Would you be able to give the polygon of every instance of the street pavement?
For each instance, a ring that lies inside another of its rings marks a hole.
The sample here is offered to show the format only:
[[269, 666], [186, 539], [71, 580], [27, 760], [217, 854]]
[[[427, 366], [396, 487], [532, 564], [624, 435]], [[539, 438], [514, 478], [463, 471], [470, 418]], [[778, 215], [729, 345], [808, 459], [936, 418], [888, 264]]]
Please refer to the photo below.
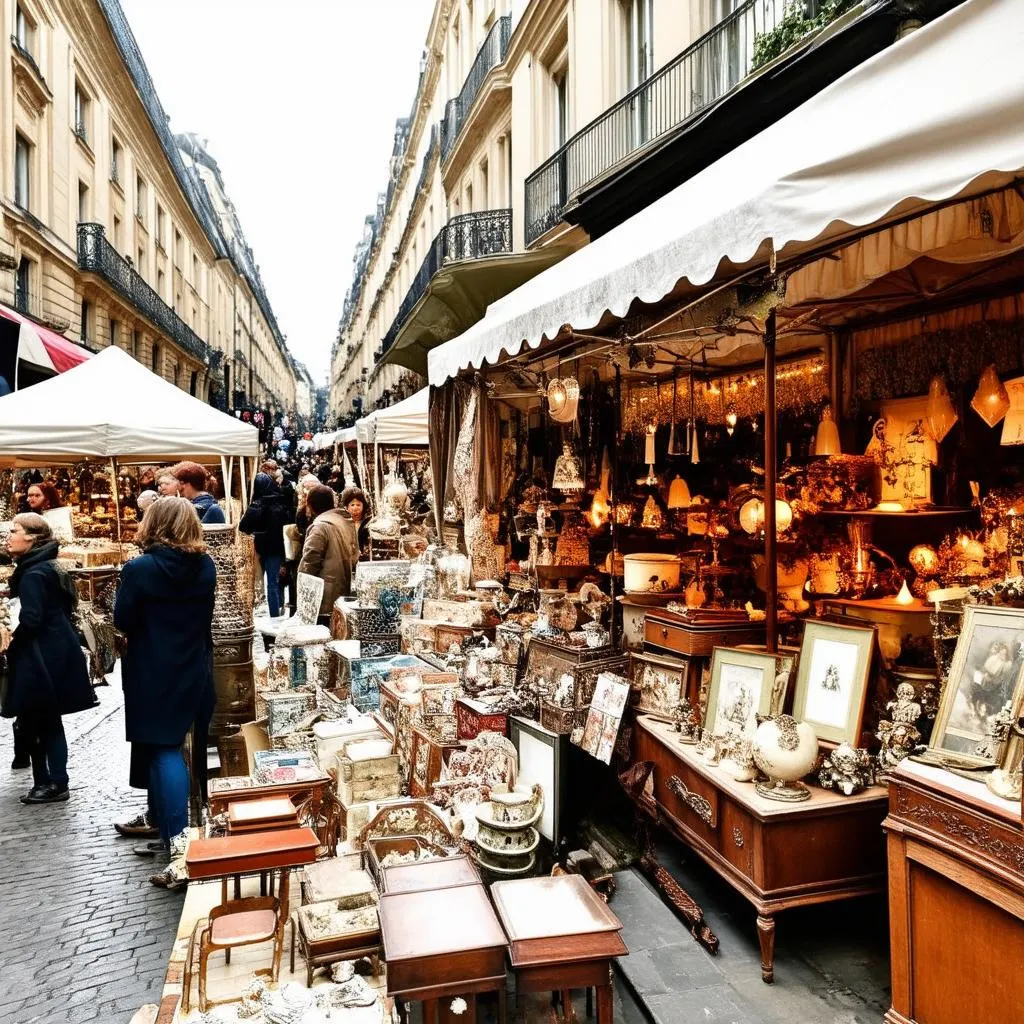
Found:
[[120, 686], [98, 688], [100, 707], [64, 719], [69, 742], [70, 801], [61, 804], [26, 807], [17, 799], [31, 787], [31, 770], [11, 771], [13, 745], [10, 721], [0, 722], [0, 981], [0, 1020], [5, 1024], [52, 1024], [97, 1021], [126, 1024], [143, 1003], [158, 1003], [184, 896], [157, 889], [148, 882], [154, 861], [132, 855], [133, 842], [116, 836], [111, 823], [133, 817], [143, 808], [145, 795], [128, 787], [128, 746], [125, 741]]

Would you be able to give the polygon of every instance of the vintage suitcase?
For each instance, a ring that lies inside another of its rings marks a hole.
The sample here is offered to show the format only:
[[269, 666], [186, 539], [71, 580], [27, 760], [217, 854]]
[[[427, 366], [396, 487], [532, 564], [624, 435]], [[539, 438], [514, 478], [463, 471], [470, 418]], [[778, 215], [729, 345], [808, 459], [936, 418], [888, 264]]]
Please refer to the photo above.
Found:
[[531, 686], [538, 686], [548, 693], [554, 693], [563, 675], [567, 674], [573, 677], [576, 710], [581, 711], [589, 707], [598, 675], [603, 672], [624, 674], [628, 659], [609, 646], [597, 648], [570, 648], [555, 642], [534, 637], [529, 644], [523, 680]]

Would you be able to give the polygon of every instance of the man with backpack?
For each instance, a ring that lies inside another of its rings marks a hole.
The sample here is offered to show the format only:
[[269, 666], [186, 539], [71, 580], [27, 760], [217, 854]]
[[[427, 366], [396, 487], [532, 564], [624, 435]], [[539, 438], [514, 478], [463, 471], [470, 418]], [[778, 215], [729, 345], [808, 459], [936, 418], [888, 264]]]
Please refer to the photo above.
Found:
[[293, 515], [280, 491], [276, 482], [268, 473], [260, 472], [255, 478], [251, 503], [239, 523], [239, 531], [253, 535], [255, 548], [266, 580], [266, 591], [269, 614], [276, 619], [281, 613], [280, 577], [284, 554], [284, 542], [283, 527], [293, 520]]

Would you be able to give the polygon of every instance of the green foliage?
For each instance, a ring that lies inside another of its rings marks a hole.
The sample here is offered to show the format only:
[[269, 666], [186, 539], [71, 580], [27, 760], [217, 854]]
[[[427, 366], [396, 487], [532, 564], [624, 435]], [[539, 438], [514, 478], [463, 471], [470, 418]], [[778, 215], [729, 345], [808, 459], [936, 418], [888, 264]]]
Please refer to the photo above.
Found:
[[824, 27], [851, 8], [859, 0], [824, 0], [815, 16], [808, 18], [805, 13], [806, 9], [802, 0], [794, 0], [786, 9], [782, 18], [773, 30], [756, 36], [751, 70], [755, 71], [770, 62], [806, 36]]

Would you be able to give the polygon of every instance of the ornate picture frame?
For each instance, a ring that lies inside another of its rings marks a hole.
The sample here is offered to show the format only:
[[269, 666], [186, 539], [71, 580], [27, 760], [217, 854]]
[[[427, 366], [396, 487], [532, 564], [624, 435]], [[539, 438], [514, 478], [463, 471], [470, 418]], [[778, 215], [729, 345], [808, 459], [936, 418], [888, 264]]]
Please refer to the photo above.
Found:
[[715, 646], [712, 651], [710, 680], [707, 705], [703, 725], [708, 735], [717, 736], [736, 734], [751, 740], [757, 726], [757, 715], [765, 716], [773, 713], [773, 708], [778, 663], [776, 655]]

